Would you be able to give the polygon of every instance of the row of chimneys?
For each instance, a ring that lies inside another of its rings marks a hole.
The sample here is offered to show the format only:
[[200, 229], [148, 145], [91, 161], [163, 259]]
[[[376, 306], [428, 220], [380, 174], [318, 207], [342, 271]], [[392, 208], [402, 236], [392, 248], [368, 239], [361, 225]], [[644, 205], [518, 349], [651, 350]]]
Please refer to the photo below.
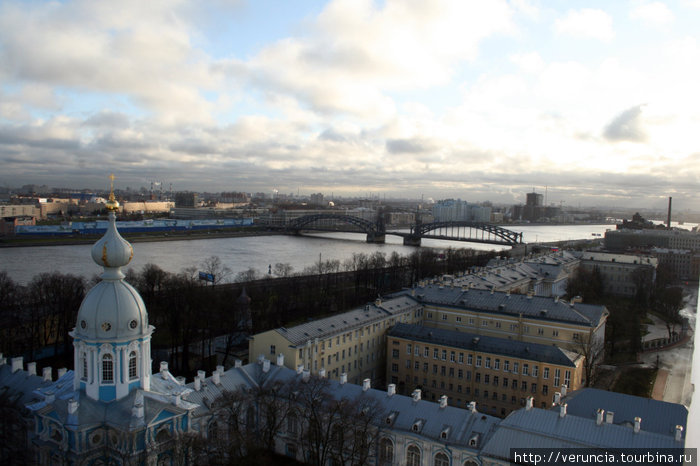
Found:
[[[12, 373], [25, 369], [24, 368], [23, 356], [11, 358], [11, 369]], [[45, 381], [52, 381], [52, 366], [42, 368], [42, 376]], [[37, 375], [37, 369], [36, 362], [28, 362], [26, 370], [29, 375]], [[57, 371], [57, 378], [59, 379], [65, 375], [67, 371], [67, 368], [59, 368]], [[7, 364], [7, 358], [0, 352], [0, 365], [4, 365]]]

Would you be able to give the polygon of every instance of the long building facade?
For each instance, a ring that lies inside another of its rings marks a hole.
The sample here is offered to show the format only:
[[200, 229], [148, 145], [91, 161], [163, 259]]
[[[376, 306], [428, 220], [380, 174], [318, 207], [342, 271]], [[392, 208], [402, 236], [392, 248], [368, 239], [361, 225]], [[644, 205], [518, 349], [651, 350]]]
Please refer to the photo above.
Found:
[[532, 397], [536, 407], [547, 408], [553, 402], [555, 393], [561, 389], [576, 390], [582, 386], [584, 356], [552, 345], [536, 344], [414, 325], [398, 324], [387, 333], [388, 360], [387, 365], [387, 380], [396, 385], [400, 393], [408, 393], [417, 388], [422, 390], [426, 397], [434, 401], [444, 394], [451, 405], [465, 407], [472, 401], [477, 401], [483, 412], [493, 415], [503, 417], [525, 405], [527, 397]]

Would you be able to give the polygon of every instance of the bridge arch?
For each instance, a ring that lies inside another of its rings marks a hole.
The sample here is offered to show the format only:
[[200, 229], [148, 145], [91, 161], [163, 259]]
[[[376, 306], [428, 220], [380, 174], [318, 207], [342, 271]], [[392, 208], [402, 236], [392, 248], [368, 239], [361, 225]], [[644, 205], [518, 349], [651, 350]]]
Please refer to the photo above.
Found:
[[429, 235], [428, 232], [438, 231], [442, 229], [465, 228], [479, 230], [488, 235], [490, 241], [484, 242], [508, 244], [512, 246], [522, 243], [522, 233], [515, 232], [495, 225], [485, 223], [464, 221], [444, 221], [440, 222], [434, 222], [414, 225], [411, 230], [411, 236], [415, 238], [438, 236], [447, 236], [445, 235]]
[[287, 223], [286, 228], [293, 230], [299, 230], [321, 220], [332, 220], [353, 225], [360, 228], [360, 232], [368, 233], [380, 233], [377, 223], [358, 217], [348, 215], [323, 213], [321, 214], [315, 214], [307, 215], [294, 219]]

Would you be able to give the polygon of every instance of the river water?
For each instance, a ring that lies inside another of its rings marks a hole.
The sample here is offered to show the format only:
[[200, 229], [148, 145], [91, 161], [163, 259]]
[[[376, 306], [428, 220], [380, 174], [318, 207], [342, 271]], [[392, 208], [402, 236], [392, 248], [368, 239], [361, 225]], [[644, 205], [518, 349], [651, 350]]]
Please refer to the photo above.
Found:
[[[385, 253], [387, 257], [394, 251], [402, 255], [410, 255], [417, 248], [402, 245], [402, 237], [387, 235], [385, 244], [366, 244], [364, 234], [342, 233], [321, 233], [307, 236], [262, 236], [155, 242], [134, 243], [134, 257], [129, 267], [139, 270], [146, 264], [152, 263], [169, 272], [178, 272], [185, 268], [200, 265], [204, 259], [217, 255], [232, 271], [231, 280], [238, 273], [252, 268], [263, 274], [268, 273], [268, 264], [287, 263], [293, 267], [293, 272], [300, 272], [322, 260], [339, 260], [341, 264], [355, 253], [373, 254], [376, 250]], [[0, 248], [0, 270], [6, 271], [13, 280], [21, 284], [27, 284], [35, 274], [56, 271], [78, 275], [88, 278], [103, 271], [91, 259], [90, 252], [92, 245], [62, 245], [8, 248]], [[523, 233], [524, 242], [543, 242], [593, 238], [592, 233], [602, 234], [613, 225], [521, 225], [507, 228]], [[510, 249], [497, 246], [464, 242], [424, 239], [421, 246], [440, 249], [453, 248], [471, 248], [481, 250], [494, 250]]]

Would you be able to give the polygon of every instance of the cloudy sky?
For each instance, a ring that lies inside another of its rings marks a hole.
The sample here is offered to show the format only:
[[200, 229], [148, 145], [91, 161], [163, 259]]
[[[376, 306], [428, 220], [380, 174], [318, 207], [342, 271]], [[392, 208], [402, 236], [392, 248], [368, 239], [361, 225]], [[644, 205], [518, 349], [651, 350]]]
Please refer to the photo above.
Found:
[[0, 185], [46, 184], [51, 186], [105, 188], [108, 173], [115, 172], [117, 186], [139, 188], [157, 180], [178, 190], [291, 192], [354, 195], [457, 197], [471, 201], [522, 202], [526, 191], [548, 189], [548, 201], [568, 205], [619, 205], [663, 207], [671, 194], [677, 207], [695, 210], [700, 176], [700, 0], [657, 1], [481, 0], [336, 0], [328, 1], [218, 0], [0, 1]]

